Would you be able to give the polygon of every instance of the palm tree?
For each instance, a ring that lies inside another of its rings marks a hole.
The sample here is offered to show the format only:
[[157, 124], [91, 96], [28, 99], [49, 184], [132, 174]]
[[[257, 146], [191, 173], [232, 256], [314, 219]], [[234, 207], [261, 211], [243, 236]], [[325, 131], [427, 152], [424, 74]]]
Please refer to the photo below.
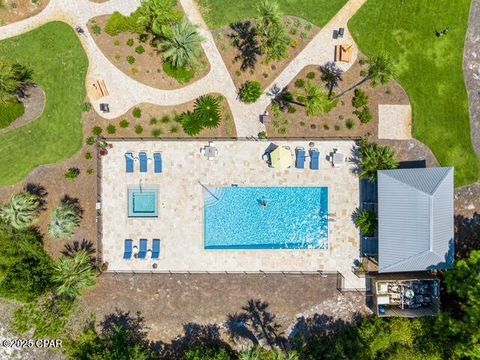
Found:
[[139, 15], [138, 22], [144, 26], [150, 32], [154, 35], [161, 38], [169, 38], [172, 36], [171, 27], [182, 19], [183, 16], [181, 12], [175, 9], [177, 2], [176, 0], [143, 0], [141, 6], [138, 11]]
[[385, 53], [381, 53], [367, 59], [364, 63], [368, 64], [368, 68], [367, 72], [362, 73], [366, 76], [364, 80], [370, 80], [372, 87], [376, 87], [378, 85], [386, 85], [395, 77], [396, 73], [395, 67], [393, 61], [389, 55]]
[[186, 20], [183, 21], [174, 25], [172, 29], [172, 37], [161, 42], [161, 45], [164, 51], [164, 59], [169, 62], [174, 69], [186, 67], [188, 65], [192, 65], [201, 54], [200, 46], [203, 41], [203, 39], [195, 26]]
[[57, 207], [53, 210], [52, 219], [50, 224], [48, 228], [49, 234], [53, 237], [57, 239], [64, 239], [69, 238], [74, 235], [75, 232], [80, 223], [80, 216], [77, 210], [72, 204], [63, 202]]
[[362, 138], [360, 145], [360, 153], [361, 157], [359, 166], [361, 167], [360, 178], [365, 178], [372, 182], [376, 181], [378, 170], [385, 170], [398, 168], [398, 163], [395, 158], [395, 153], [389, 146], [380, 146], [374, 143], [368, 143], [366, 139]]
[[257, 13], [258, 13], [256, 21], [257, 27], [260, 33], [267, 35], [270, 29], [274, 26], [282, 25], [283, 15], [279, 8], [277, 3], [269, 0], [261, 0], [257, 7]]
[[374, 236], [375, 231], [378, 226], [378, 221], [377, 216], [374, 211], [364, 209], [364, 210], [360, 211], [355, 214], [355, 224], [358, 229], [359, 227], [360, 233], [364, 236]]
[[316, 116], [326, 112], [330, 103], [327, 93], [324, 88], [315, 85], [307, 80], [304, 87], [305, 94], [298, 94], [297, 97], [298, 101], [306, 108], [307, 115], [312, 116]]
[[342, 75], [343, 71], [336, 66], [334, 62], [328, 62], [325, 66], [321, 67], [321, 70], [322, 74], [321, 79], [327, 83], [328, 91], [328, 98], [330, 99], [334, 88], [337, 87], [342, 79]]
[[14, 228], [20, 230], [28, 228], [36, 221], [41, 205], [41, 201], [37, 195], [26, 193], [20, 193], [13, 196], [10, 201], [0, 209], [0, 219]]
[[219, 126], [221, 118], [220, 115], [220, 98], [209, 95], [203, 95], [195, 101], [194, 109], [194, 113], [198, 120], [204, 127], [209, 128], [215, 128]]
[[74, 299], [81, 295], [82, 291], [87, 288], [94, 286], [95, 284], [96, 273], [91, 264], [90, 257], [86, 252], [78, 252], [73, 258], [65, 257], [60, 258], [54, 265], [54, 272], [52, 276], [52, 280], [56, 285], [56, 291], [57, 295], [64, 296]]

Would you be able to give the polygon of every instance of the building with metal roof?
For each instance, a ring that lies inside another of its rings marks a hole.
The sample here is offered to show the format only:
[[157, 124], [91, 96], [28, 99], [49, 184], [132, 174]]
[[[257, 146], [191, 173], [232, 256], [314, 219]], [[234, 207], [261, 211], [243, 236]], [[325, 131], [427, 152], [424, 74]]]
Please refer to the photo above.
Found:
[[378, 171], [378, 273], [385, 273], [422, 271], [444, 269], [452, 267], [454, 259], [454, 168], [421, 168], [419, 169], [402, 169]]

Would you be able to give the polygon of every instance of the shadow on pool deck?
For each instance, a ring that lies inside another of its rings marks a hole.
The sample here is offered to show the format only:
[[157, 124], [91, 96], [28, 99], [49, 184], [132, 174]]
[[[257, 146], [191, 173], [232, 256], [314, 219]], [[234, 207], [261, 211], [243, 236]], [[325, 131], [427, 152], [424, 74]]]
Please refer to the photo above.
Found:
[[184, 325], [191, 323], [202, 324], [217, 324], [221, 326], [234, 314], [241, 312], [251, 299], [258, 299], [268, 304], [270, 313], [276, 316], [276, 322], [281, 326], [278, 330], [288, 337], [291, 328], [304, 317], [321, 316], [348, 322], [358, 315], [366, 312], [364, 295], [357, 292], [341, 294], [336, 287], [336, 276], [306, 275], [282, 275], [196, 274], [134, 274], [102, 274], [95, 289], [89, 291], [80, 301], [76, 323], [71, 326], [77, 331], [82, 319], [86, 320], [91, 312], [100, 320], [119, 309], [133, 314], [139, 311], [145, 317], [150, 339], [168, 341], [184, 333]]

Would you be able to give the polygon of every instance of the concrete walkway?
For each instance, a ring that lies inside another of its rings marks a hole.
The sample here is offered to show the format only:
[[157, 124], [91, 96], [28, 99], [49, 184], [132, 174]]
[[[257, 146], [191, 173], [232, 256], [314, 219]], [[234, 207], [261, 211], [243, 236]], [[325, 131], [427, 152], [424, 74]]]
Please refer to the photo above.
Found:
[[[113, 65], [103, 54], [88, 31], [80, 38], [89, 59], [89, 68], [86, 82], [87, 90], [95, 79], [104, 79], [110, 95], [100, 100], [110, 105], [110, 113], [102, 114], [99, 110], [99, 101], [91, 101], [96, 111], [103, 117], [110, 119], [118, 117], [139, 103], [151, 103], [164, 106], [181, 104], [195, 99], [203, 94], [215, 92], [224, 95], [228, 102], [232, 111], [239, 138], [254, 136], [265, 129], [259, 121], [259, 117], [270, 103], [271, 98], [265, 93], [256, 104], [245, 104], [239, 101], [236, 88], [210, 33], [206, 26], [194, 0], [180, 0], [181, 4], [189, 20], [199, 26], [200, 32], [205, 39], [203, 47], [211, 66], [210, 72], [203, 78], [183, 88], [174, 90], [163, 90], [152, 88], [129, 77]], [[273, 87], [284, 88], [307, 65], [322, 65], [333, 60], [334, 46], [339, 43], [352, 45], [352, 62], [348, 64], [342, 63], [338, 66], [345, 71], [356, 61], [358, 50], [347, 28], [347, 22], [367, 0], [350, 0], [346, 4], [272, 83], [269, 89]], [[69, 1], [59, 0], [51, 0], [46, 9], [37, 15], [19, 22], [0, 27], [0, 40], [21, 34], [52, 21], [63, 21], [73, 26], [86, 26], [90, 18], [118, 11], [126, 15], [135, 10], [140, 4], [140, 0], [112, 0], [99, 4], [84, 0]], [[345, 27], [344, 39], [333, 40], [332, 35], [333, 30], [340, 27]]]
[[465, 44], [464, 53], [464, 75], [469, 98], [471, 131], [472, 143], [477, 154], [480, 158], [480, 50], [479, 46], [480, 40], [480, 28], [479, 24], [480, 12], [480, 0], [473, 0], [471, 6], [469, 22]]

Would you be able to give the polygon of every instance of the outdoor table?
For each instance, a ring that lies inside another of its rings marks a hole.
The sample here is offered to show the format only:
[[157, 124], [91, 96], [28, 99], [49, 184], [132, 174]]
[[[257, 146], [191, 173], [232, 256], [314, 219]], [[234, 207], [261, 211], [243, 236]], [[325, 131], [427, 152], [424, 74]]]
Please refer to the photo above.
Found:
[[218, 152], [217, 148], [213, 146], [207, 146], [205, 147], [205, 151], [204, 153], [205, 157], [209, 160], [213, 160], [217, 154]]
[[333, 166], [337, 167], [343, 165], [344, 163], [344, 155], [341, 153], [334, 152], [333, 155], [332, 160]]

